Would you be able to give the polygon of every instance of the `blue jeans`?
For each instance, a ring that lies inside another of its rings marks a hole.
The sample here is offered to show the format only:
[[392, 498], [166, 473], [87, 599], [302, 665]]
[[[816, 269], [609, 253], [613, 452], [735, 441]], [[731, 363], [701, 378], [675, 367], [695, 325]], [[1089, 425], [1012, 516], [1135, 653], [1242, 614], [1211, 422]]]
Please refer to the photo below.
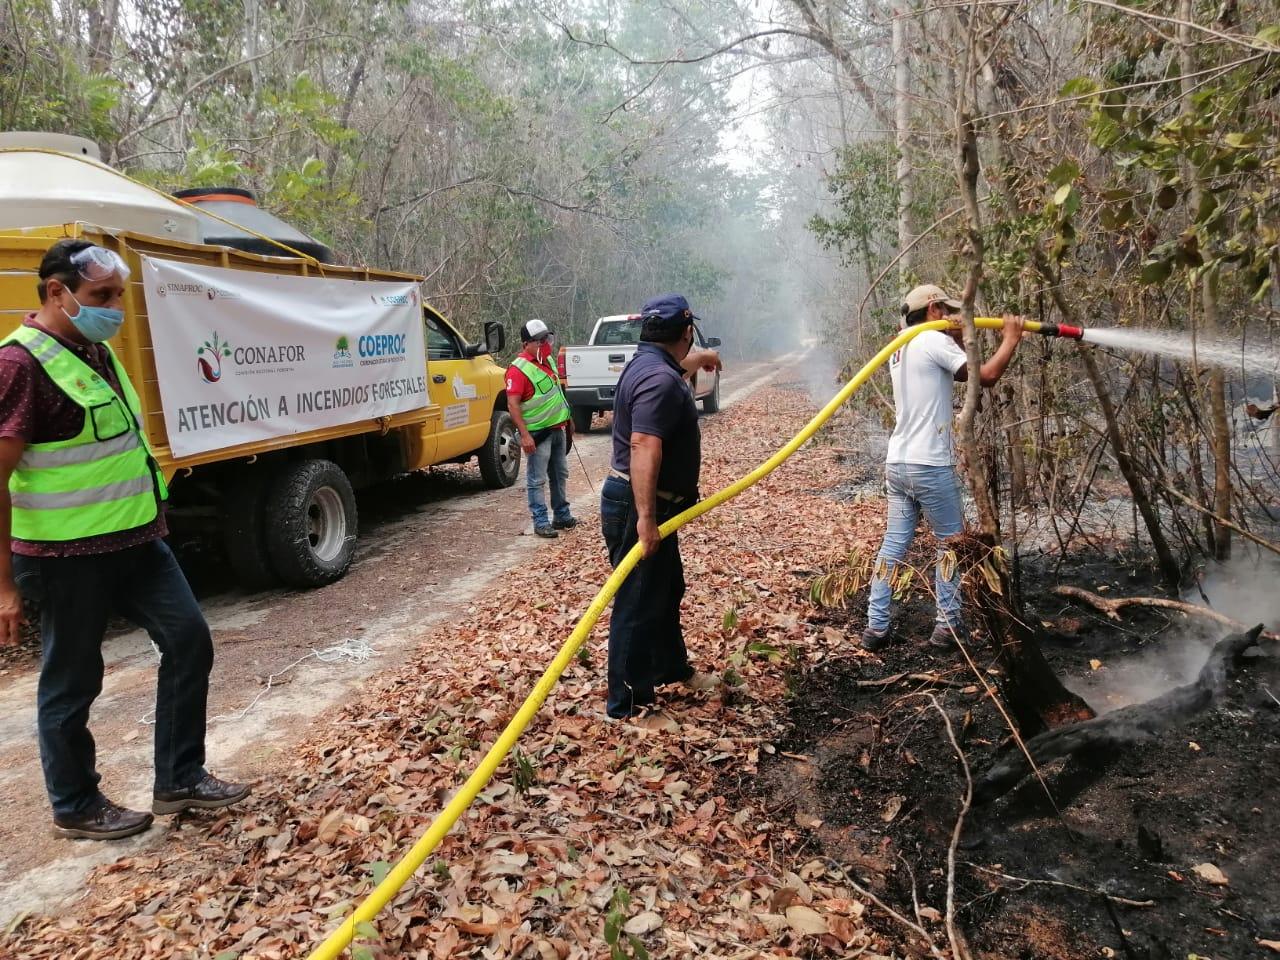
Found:
[[[888, 522], [885, 537], [876, 562], [871, 583], [867, 625], [881, 631], [889, 627], [893, 579], [913, 540], [922, 510], [935, 537], [940, 541], [962, 532], [964, 524], [960, 487], [953, 467], [889, 462], [885, 469], [888, 504]], [[938, 623], [958, 628], [962, 625], [959, 570], [954, 571], [950, 579], [943, 579], [942, 560], [945, 548], [940, 544], [935, 572]]]
[[567, 521], [571, 516], [567, 492], [568, 473], [566, 429], [551, 429], [550, 435], [537, 444], [534, 453], [527, 456], [526, 471], [526, 484], [529, 509], [535, 526], [545, 526], [549, 524], [544, 488], [550, 480], [552, 510], [556, 521]]
[[209, 628], [187, 581], [169, 547], [161, 539], [107, 554], [60, 558], [13, 557], [15, 581], [23, 595], [40, 606], [43, 659], [37, 692], [38, 732], [45, 782], [55, 816], [73, 815], [89, 807], [99, 797], [94, 738], [88, 728], [89, 709], [102, 689], [104, 668], [101, 646], [109, 618], [118, 613], [147, 631], [162, 653], [157, 678], [154, 757], [156, 790], [175, 790], [190, 786], [204, 777], [206, 705], [213, 650]]
[[[607, 714], [618, 719], [630, 716], [639, 707], [654, 703], [656, 686], [688, 679], [695, 672], [689, 664], [680, 621], [680, 606], [686, 587], [676, 533], [662, 539], [654, 556], [641, 560], [616, 593], [609, 633]], [[612, 475], [604, 483], [601, 495], [601, 524], [611, 564], [616, 567], [638, 541], [636, 512], [630, 484]], [[660, 524], [691, 506], [696, 498], [677, 504], [658, 498], [656, 521]]]

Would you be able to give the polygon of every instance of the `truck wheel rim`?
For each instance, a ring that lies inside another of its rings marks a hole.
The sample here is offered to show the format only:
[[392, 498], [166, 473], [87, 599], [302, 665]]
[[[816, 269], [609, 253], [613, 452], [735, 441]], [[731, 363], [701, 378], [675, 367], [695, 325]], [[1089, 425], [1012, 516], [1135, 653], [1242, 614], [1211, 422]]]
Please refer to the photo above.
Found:
[[315, 490], [307, 507], [307, 534], [312, 552], [321, 562], [332, 562], [339, 556], [346, 539], [346, 515], [341, 498], [335, 489], [326, 486]]
[[519, 468], [521, 451], [516, 430], [513, 424], [507, 422], [499, 432], [497, 439], [498, 451], [498, 463], [503, 476], [507, 478], [514, 478]]

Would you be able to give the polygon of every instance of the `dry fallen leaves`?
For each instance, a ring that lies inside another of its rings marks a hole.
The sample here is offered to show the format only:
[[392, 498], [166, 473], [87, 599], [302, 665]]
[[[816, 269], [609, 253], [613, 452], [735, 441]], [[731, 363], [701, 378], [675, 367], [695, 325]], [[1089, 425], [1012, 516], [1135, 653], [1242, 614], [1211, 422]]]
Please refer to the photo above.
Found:
[[890, 797], [881, 813], [881, 820], [887, 823], [892, 822], [898, 815], [901, 810], [906, 798], [902, 796], [896, 795]]
[[1211, 885], [1222, 886], [1228, 885], [1229, 881], [1226, 875], [1216, 865], [1206, 862], [1193, 867], [1191, 871], [1203, 880]]
[[[721, 673], [731, 664], [742, 683], [731, 691], [676, 692], [663, 712], [630, 725], [603, 722], [604, 623], [553, 691], [520, 744], [523, 780], [510, 760], [428, 862], [360, 940], [386, 955], [443, 958], [488, 956], [573, 960], [598, 957], [605, 917], [619, 888], [632, 898], [623, 928], [668, 956], [739, 953], [833, 955], [855, 944], [864, 958], [877, 958], [861, 920], [863, 906], [822, 861], [778, 864], [771, 831], [781, 829], [739, 795], [725, 795], [726, 774], [750, 778], [785, 709], [785, 669], [770, 652], [793, 648], [809, 663], [845, 648], [843, 633], [810, 621], [812, 610], [796, 566], [816, 567], [833, 552], [872, 547], [884, 525], [882, 506], [871, 498], [833, 510], [821, 492], [848, 478], [830, 449], [812, 444], [760, 485], [681, 534], [689, 590], [683, 616], [690, 652], [700, 668]], [[517, 708], [608, 574], [599, 534], [588, 525], [539, 554], [560, 577], [554, 597], [532, 609], [500, 582], [475, 602], [467, 618], [401, 638], [422, 652], [405, 666], [370, 680], [363, 696], [316, 722], [313, 733], [235, 815], [183, 821], [167, 841], [163, 857], [127, 857], [98, 871], [83, 899], [64, 917], [28, 917], [0, 948], [33, 959], [115, 960], [124, 942], [138, 959], [235, 952], [256, 958], [301, 958], [354, 907], [425, 828]], [[765, 390], [704, 423], [704, 489], [718, 489], [758, 464], [808, 419], [813, 405], [800, 391]], [[805, 524], [778, 527], [778, 515], [805, 516]], [[734, 630], [723, 628], [730, 606], [736, 611]]]
[[623, 928], [627, 933], [638, 936], [650, 933], [662, 926], [662, 917], [654, 911], [645, 911], [631, 918], [625, 923]]
[[787, 922], [793, 930], [803, 935], [824, 935], [831, 931], [825, 918], [812, 908], [801, 905], [796, 905], [787, 908], [785, 914]]

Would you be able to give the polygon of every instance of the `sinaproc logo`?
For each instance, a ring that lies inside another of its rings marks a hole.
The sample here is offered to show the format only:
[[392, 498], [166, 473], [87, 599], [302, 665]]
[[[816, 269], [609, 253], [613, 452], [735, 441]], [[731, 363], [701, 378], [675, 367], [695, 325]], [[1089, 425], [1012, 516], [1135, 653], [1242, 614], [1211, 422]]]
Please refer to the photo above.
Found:
[[200, 376], [207, 383], [217, 383], [222, 377], [222, 358], [231, 356], [231, 348], [225, 340], [221, 340], [215, 330], [212, 335], [211, 340], [205, 342], [197, 348], [197, 365]]

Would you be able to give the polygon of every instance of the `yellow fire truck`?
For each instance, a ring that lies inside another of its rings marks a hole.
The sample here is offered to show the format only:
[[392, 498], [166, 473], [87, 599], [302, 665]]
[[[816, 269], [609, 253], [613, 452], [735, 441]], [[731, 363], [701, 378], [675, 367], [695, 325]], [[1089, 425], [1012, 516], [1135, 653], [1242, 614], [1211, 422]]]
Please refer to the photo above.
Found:
[[[266, 273], [416, 283], [419, 278], [407, 274], [328, 264], [286, 256], [270, 256], [169, 236], [73, 223], [47, 227], [16, 227], [3, 221], [3, 199], [0, 195], [0, 332], [7, 333], [38, 307], [36, 288], [38, 267], [45, 250], [60, 237], [82, 237], [118, 253], [132, 270], [124, 299], [126, 318], [121, 334], [111, 342], [141, 396], [147, 436], [171, 488], [171, 508], [178, 519], [185, 513], [215, 518], [231, 567], [246, 586], [256, 589], [279, 581], [296, 586], [317, 586], [340, 578], [350, 566], [359, 527], [354, 490], [431, 465], [475, 459], [487, 487], [509, 487], [520, 475], [520, 440], [505, 408], [504, 371], [491, 358], [505, 347], [505, 333], [500, 323], [486, 323], [483, 343], [470, 344], [432, 307], [422, 304], [425, 356], [409, 361], [426, 383], [428, 403], [419, 409], [177, 457], [167, 433], [143, 279], [142, 258]], [[61, 158], [41, 154], [43, 165]]]

